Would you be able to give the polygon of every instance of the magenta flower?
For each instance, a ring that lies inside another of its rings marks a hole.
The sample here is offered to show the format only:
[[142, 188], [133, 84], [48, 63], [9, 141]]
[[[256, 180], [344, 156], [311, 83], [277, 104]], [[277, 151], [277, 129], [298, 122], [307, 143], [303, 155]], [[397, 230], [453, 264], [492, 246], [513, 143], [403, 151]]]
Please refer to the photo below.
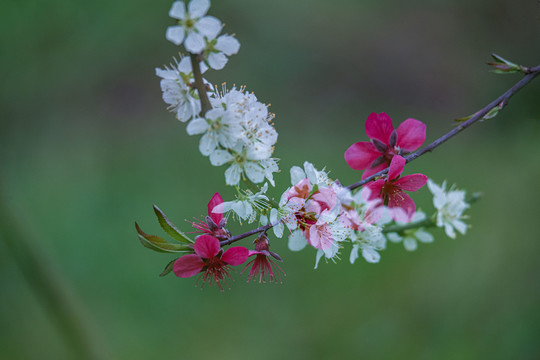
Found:
[[223, 203], [223, 199], [217, 191], [211, 199], [208, 204], [208, 216], [205, 217], [205, 221], [195, 219], [195, 221], [191, 222], [192, 226], [198, 230], [195, 232], [204, 233], [215, 237], [220, 240], [224, 240], [230, 237], [230, 232], [223, 227], [226, 225], [226, 218], [224, 218], [222, 213], [214, 213], [212, 210], [218, 205]]
[[[248, 275], [248, 282], [254, 277], [259, 276], [259, 283], [267, 281], [265, 277], [268, 273], [270, 282], [276, 281], [276, 274], [281, 283], [281, 277], [278, 270], [282, 272], [285, 277], [285, 272], [273, 261], [270, 259], [270, 255], [281, 262], [282, 260], [278, 254], [269, 251], [269, 243], [267, 238], [264, 234], [255, 240], [255, 250], [249, 250], [249, 257], [255, 255], [255, 258], [245, 265], [244, 272], [251, 264], [252, 266]], [[275, 267], [275, 274], [272, 267]]]
[[208, 280], [213, 281], [219, 288], [222, 292], [221, 280], [226, 283], [225, 278], [230, 276], [230, 265], [235, 266], [242, 264], [246, 261], [249, 255], [248, 249], [241, 247], [232, 247], [223, 252], [218, 239], [212, 236], [204, 234], [198, 237], [195, 242], [194, 247], [195, 254], [185, 255], [176, 260], [173, 266], [173, 270], [176, 276], [184, 278], [192, 277], [201, 272], [200, 280], [202, 277], [203, 285]]
[[364, 179], [388, 167], [392, 159], [396, 155], [403, 155], [416, 150], [424, 143], [426, 135], [426, 125], [418, 120], [412, 119], [407, 119], [395, 130], [393, 126], [391, 118], [385, 113], [371, 113], [368, 117], [365, 124], [366, 133], [372, 142], [358, 142], [350, 146], [346, 151], [344, 155], [346, 161], [350, 167], [356, 170], [365, 170], [361, 177]]
[[389, 169], [388, 174], [386, 178], [377, 180], [366, 185], [366, 188], [369, 189], [368, 201], [379, 199], [383, 200], [377, 206], [387, 205], [394, 220], [402, 222], [410, 222], [416, 210], [415, 202], [403, 191], [415, 191], [421, 188], [427, 183], [428, 177], [422, 174], [415, 174], [399, 177], [403, 171], [406, 161], [403, 157], [397, 155], [392, 158]]

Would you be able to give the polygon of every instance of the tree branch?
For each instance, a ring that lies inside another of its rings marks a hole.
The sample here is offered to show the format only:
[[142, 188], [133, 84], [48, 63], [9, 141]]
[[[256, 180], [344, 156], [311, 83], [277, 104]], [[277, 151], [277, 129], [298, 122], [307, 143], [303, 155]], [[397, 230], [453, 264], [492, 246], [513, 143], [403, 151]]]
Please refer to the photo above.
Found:
[[193, 73], [195, 81], [195, 86], [198, 92], [199, 97], [201, 104], [201, 111], [200, 116], [203, 117], [212, 107], [208, 98], [206, 86], [203, 81], [202, 75], [199, 64], [199, 55], [190, 53], [190, 57], [192, 66]]
[[[519, 81], [499, 97], [477, 112], [468, 120], [460, 124], [453, 129], [430, 144], [415, 152], [404, 157], [407, 163], [414, 160], [427, 152], [431, 152], [436, 148], [448, 140], [484, 117], [489, 111], [498, 106], [501, 109], [506, 106], [510, 98], [531, 81], [540, 73], [540, 65], [533, 68], [528, 68], [529, 72]], [[220, 242], [221, 246], [228, 245], [247, 237], [269, 230], [274, 225], [268, 224], [239, 235], [234, 236], [227, 240]], [[363, 180], [347, 186], [348, 189], [353, 190], [364, 185], [378, 177], [388, 173], [388, 168], [387, 168]]]

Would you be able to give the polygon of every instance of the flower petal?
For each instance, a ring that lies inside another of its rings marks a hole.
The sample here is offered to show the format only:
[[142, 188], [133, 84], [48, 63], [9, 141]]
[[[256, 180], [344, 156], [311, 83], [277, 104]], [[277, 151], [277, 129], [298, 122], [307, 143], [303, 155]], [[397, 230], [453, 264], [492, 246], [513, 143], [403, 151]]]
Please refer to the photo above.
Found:
[[220, 245], [219, 240], [212, 236], [208, 235], [200, 235], [196, 240], [194, 246], [195, 253], [201, 257], [207, 259], [215, 257], [220, 250]]
[[238, 184], [240, 180], [240, 176], [242, 172], [242, 171], [241, 167], [237, 164], [232, 164], [225, 172], [226, 184], [229, 185], [236, 185]]
[[217, 149], [219, 150], [216, 150], [210, 154], [210, 161], [213, 166], [220, 166], [233, 160], [235, 158], [228, 152], [229, 151]]
[[223, 200], [221, 196], [217, 191], [213, 196], [209, 202], [207, 206], [208, 212], [208, 214], [215, 224], [219, 224], [223, 217], [222, 213], [215, 213], [214, 210], [215, 207], [223, 203]]
[[378, 252], [371, 248], [363, 248], [362, 250], [362, 254], [366, 261], [370, 263], [378, 263], [380, 260], [380, 255]]
[[418, 247], [417, 241], [414, 238], [410, 237], [406, 237], [403, 242], [404, 246], [407, 251], [415, 251]]
[[235, 266], [239, 265], [245, 262], [247, 259], [249, 255], [249, 251], [248, 249], [244, 247], [238, 246], [239, 247], [234, 247], [227, 249], [221, 258], [221, 260], [227, 263], [228, 264]]
[[394, 184], [403, 190], [410, 191], [416, 191], [421, 188], [427, 183], [428, 177], [422, 174], [412, 174], [403, 177], [395, 181]]
[[214, 53], [214, 52], [208, 55], [208, 62], [211, 68], [216, 70], [220, 70], [224, 68], [228, 60], [224, 53]]
[[368, 137], [372, 139], [376, 139], [381, 141], [388, 146], [390, 136], [394, 130], [391, 118], [385, 113], [375, 114], [377, 113], [371, 113], [368, 117], [365, 124], [366, 133]]
[[202, 261], [201, 257], [195, 254], [188, 254], [190, 255], [185, 255], [176, 260], [173, 266], [173, 270], [176, 276], [183, 278], [186, 278], [194, 276], [202, 270], [204, 266], [204, 262]]
[[172, 6], [169, 12], [169, 16], [173, 18], [181, 20], [182, 19], [184, 19], [185, 15], [185, 4], [181, 1], [175, 1]]
[[186, 131], [188, 135], [197, 135], [205, 133], [208, 130], [209, 126], [206, 120], [202, 118], [195, 118], [189, 123], [188, 124], [186, 128]]
[[345, 160], [350, 167], [355, 170], [363, 170], [369, 167], [377, 157], [378, 158], [381, 154], [375, 147], [371, 142], [357, 142], [349, 147], [345, 152], [344, 155]]
[[385, 180], [384, 179], [381, 179], [374, 181], [365, 185], [365, 189], [369, 189], [369, 191], [364, 191], [363, 196], [366, 194], [364, 198], [367, 201], [376, 199], [381, 197], [380, 196], [381, 190], [384, 184], [385, 184]]
[[226, 54], [228, 56], [235, 54], [239, 51], [240, 45], [239, 41], [233, 36], [229, 35], [223, 35], [219, 37], [218, 36], [217, 42], [215, 46], [215, 49], [219, 50]]
[[408, 152], [414, 151], [420, 147], [424, 143], [426, 136], [426, 125], [420, 121], [413, 119], [408, 119], [401, 123], [397, 129], [397, 147]]
[[289, 236], [288, 246], [291, 251], [299, 251], [303, 249], [304, 249], [307, 244], [307, 241], [304, 236], [302, 231], [298, 229], [298, 230], [293, 231]]
[[389, 195], [388, 205], [392, 218], [397, 221], [402, 222], [410, 222], [415, 213], [416, 207], [414, 202], [408, 195], [401, 191], [396, 192], [396, 193]]
[[362, 180], [367, 178], [387, 168], [389, 164], [387, 162], [383, 162], [383, 163], [373, 168], [369, 167], [364, 171], [361, 177]]
[[186, 39], [184, 45], [187, 51], [194, 54], [198, 54], [202, 52], [203, 51], [205, 46], [205, 42], [203, 36], [200, 34], [192, 31], [188, 35]]
[[175, 44], [176, 45], [181, 45], [183, 41], [185, 36], [185, 32], [184, 27], [180, 26], [171, 26], [167, 28], [166, 33], [166, 39]]
[[215, 39], [221, 30], [222, 24], [220, 20], [212, 16], [205, 16], [198, 21], [195, 25], [196, 29], [209, 40]]
[[191, 0], [188, 6], [189, 12], [190, 17], [193, 19], [199, 18], [205, 15], [207, 12], [210, 6], [210, 1], [208, 0]]
[[264, 172], [261, 166], [256, 163], [250, 162], [249, 162], [244, 165], [245, 172], [248, 178], [254, 183], [261, 183], [264, 179]]
[[395, 179], [403, 172], [406, 161], [403, 157], [397, 155], [393, 157], [389, 167], [388, 176], [388, 181], [394, 180]]

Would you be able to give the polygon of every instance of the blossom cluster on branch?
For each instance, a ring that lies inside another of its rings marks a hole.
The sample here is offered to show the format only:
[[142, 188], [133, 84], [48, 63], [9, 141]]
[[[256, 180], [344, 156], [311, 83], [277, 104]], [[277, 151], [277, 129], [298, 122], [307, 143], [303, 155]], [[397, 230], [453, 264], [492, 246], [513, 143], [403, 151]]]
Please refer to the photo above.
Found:
[[[495, 104], [470, 118], [459, 129], [444, 136], [425, 148], [418, 150], [426, 141], [426, 125], [417, 119], [406, 119], [396, 129], [387, 113], [370, 113], [365, 123], [365, 130], [369, 141], [354, 142], [344, 153], [345, 160], [352, 169], [362, 171], [360, 183], [345, 186], [307, 161], [290, 169], [291, 184], [283, 191], [279, 201], [266, 195], [269, 186], [276, 186], [273, 174], [279, 171], [278, 160], [273, 155], [278, 134], [274, 126], [274, 115], [268, 111], [268, 107], [243, 87], [219, 90], [201, 76], [207, 71], [223, 69], [231, 55], [238, 53], [241, 43], [232, 35], [220, 35], [223, 28], [221, 21], [207, 14], [210, 6], [209, 0], [191, 0], [187, 5], [182, 1], [174, 1], [169, 14], [177, 23], [166, 30], [166, 39], [178, 46], [183, 46], [188, 55], [163, 68], [156, 68], [156, 75], [160, 77], [163, 99], [178, 120], [185, 123], [187, 135], [200, 135], [199, 150], [215, 166], [225, 166], [225, 184], [236, 188], [236, 197], [226, 202], [217, 191], [208, 202], [208, 213], [204, 219], [190, 222], [198, 234], [194, 239], [177, 228], [156, 205], [154, 210], [162, 228], [175, 242], [170, 242], [159, 236], [147, 234], [136, 224], [139, 239], [144, 246], [158, 252], [173, 253], [179, 255], [167, 265], [161, 275], [172, 272], [182, 278], [198, 276], [200, 281], [214, 283], [221, 289], [231, 275], [232, 267], [244, 265], [248, 280], [281, 281], [284, 271], [276, 262], [283, 262], [282, 257], [270, 250], [271, 237], [288, 239], [288, 247], [292, 251], [314, 248], [316, 268], [321, 259], [337, 261], [347, 249], [352, 264], [361, 256], [369, 263], [377, 263], [388, 242], [402, 242], [406, 250], [413, 251], [422, 243], [434, 242], [433, 229], [439, 227], [452, 239], [457, 233], [466, 234], [465, 211], [470, 205], [463, 190], [437, 183], [420, 173], [403, 175], [407, 162], [432, 149], [478, 119], [483, 118], [494, 108], [502, 108], [503, 103]], [[433, 196], [434, 211], [430, 215], [418, 210], [410, 195], [427, 185]], [[238, 235], [231, 234], [227, 227], [227, 221], [232, 219], [243, 224], [259, 223], [259, 227]], [[244, 246], [227, 246], [256, 234], [252, 250]], [[513, 69], [534, 70], [516, 65]]]

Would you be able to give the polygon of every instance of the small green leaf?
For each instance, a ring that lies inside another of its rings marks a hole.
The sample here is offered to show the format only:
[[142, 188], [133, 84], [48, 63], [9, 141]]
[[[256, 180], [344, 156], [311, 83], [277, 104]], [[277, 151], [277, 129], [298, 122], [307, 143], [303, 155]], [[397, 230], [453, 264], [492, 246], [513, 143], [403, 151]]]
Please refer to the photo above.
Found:
[[176, 227], [158, 207], [154, 204], [154, 211], [156, 215], [161, 226], [166, 233], [174, 239], [180, 242], [187, 243], [193, 243], [195, 242], [191, 239], [181, 231], [176, 228]]
[[161, 237], [154, 235], [144, 233], [140, 228], [136, 222], [135, 223], [136, 229], [138, 233], [139, 240], [141, 241], [142, 245], [150, 249], [158, 252], [173, 253], [190, 253], [193, 251], [192, 248], [186, 245], [174, 244], [169, 243]]
[[466, 116], [465, 117], [459, 118], [454, 119], [454, 121], [459, 122], [460, 122], [460, 123], [465, 121], [468, 120], [474, 116], [474, 114]]
[[499, 111], [499, 107], [498, 106], [493, 108], [481, 119], [484, 120], [490, 119], [498, 115]]
[[173, 266], [176, 260], [178, 260], [178, 258], [176, 258], [168, 263], [164, 269], [159, 275], [161, 277], [162, 277], [168, 274], [173, 270]]

